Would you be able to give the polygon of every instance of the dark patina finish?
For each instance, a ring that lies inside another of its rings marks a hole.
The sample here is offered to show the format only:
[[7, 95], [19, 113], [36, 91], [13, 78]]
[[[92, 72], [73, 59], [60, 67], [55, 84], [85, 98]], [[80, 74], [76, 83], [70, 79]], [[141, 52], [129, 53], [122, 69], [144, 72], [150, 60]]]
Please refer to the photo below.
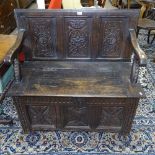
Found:
[[[28, 132], [36, 130], [53, 130], [57, 129], [66, 130], [85, 130], [96, 131], [101, 130], [111, 132], [121, 132], [123, 135], [129, 133], [139, 100], [144, 95], [142, 90], [137, 82], [139, 67], [146, 65], [146, 57], [144, 52], [140, 49], [136, 39], [135, 30], [137, 26], [138, 14], [138, 10], [114, 10], [92, 9], [82, 9], [80, 10], [16, 10], [16, 17], [19, 33], [15, 48], [6, 57], [5, 62], [14, 63], [15, 73], [15, 80], [8, 94], [13, 97], [24, 132]], [[21, 65], [16, 58], [20, 48], [25, 52], [26, 61]]]

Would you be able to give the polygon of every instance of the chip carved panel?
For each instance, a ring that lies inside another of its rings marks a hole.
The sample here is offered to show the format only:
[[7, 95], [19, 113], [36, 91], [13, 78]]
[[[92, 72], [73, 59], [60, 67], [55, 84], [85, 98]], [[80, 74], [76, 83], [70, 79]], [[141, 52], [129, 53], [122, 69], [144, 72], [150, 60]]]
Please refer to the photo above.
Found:
[[32, 34], [31, 37], [33, 43], [32, 44], [33, 53], [33, 57], [51, 57], [55, 57], [56, 55], [56, 22], [55, 18], [48, 18], [44, 19], [38, 18], [29, 18], [29, 28]]
[[67, 57], [72, 58], [84, 57], [88, 57], [89, 55], [89, 34], [89, 25], [90, 19], [80, 18], [66, 18], [65, 21], [65, 28], [66, 36], [65, 34], [66, 46]]
[[55, 117], [54, 107], [50, 106], [36, 105], [29, 105], [28, 107], [28, 111], [30, 119], [31, 124], [34, 125], [51, 125], [55, 123], [56, 115]]
[[104, 126], [122, 126], [123, 114], [123, 109], [124, 111], [123, 107], [103, 107], [102, 110], [102, 112], [100, 120], [100, 125], [102, 126], [106, 125]]
[[130, 130], [134, 114], [137, 106], [138, 100], [133, 99], [115, 98], [111, 99], [105, 98], [86, 98], [74, 97], [76, 98], [70, 97], [25, 97], [23, 98], [18, 96], [15, 100], [16, 107], [19, 113], [20, 118], [24, 131], [27, 132], [31, 130], [32, 127], [34, 130], [49, 129], [56, 129], [57, 127], [63, 129], [84, 129], [99, 130], [120, 131], [123, 133], [128, 133]]
[[88, 105], [84, 102], [86, 101], [80, 98], [74, 98], [73, 100], [72, 98], [72, 103], [68, 104], [67, 106], [63, 106], [64, 121], [64, 125], [67, 126], [88, 126]]

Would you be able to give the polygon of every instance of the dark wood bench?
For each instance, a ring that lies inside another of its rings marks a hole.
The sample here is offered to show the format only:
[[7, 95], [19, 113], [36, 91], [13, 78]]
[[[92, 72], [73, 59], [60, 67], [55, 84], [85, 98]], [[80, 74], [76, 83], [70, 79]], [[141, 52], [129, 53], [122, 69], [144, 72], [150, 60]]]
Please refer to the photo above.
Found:
[[[111, 132], [119, 132], [123, 134], [129, 133], [139, 100], [144, 95], [143, 91], [137, 81], [139, 69], [140, 66], [145, 66], [147, 60], [144, 52], [140, 49], [136, 39], [135, 28], [136, 30], [139, 11], [135, 10], [120, 10], [86, 9], [80, 10], [16, 10], [15, 13], [19, 34], [15, 45], [5, 59], [5, 63], [14, 63], [15, 76], [15, 80], [10, 89], [8, 95], [13, 97], [23, 129], [25, 133], [36, 130], [53, 130], [57, 129], [66, 130], [85, 130], [96, 131], [101, 130]], [[18, 63], [17, 54], [21, 51], [25, 52], [26, 60], [23, 64]]]

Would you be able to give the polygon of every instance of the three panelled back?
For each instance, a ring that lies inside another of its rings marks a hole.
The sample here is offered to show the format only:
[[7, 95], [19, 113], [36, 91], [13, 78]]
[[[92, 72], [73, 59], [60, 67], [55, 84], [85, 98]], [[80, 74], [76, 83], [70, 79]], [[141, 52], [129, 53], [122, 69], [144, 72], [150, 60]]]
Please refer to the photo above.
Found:
[[130, 58], [132, 52], [129, 33], [129, 29], [136, 29], [139, 12], [136, 10], [117, 10], [95, 9], [82, 9], [78, 10], [15, 10], [17, 24], [19, 29], [25, 29], [25, 39], [23, 45], [23, 49], [26, 54], [26, 59], [29, 60], [66, 60], [70, 59], [73, 60], [77, 60], [82, 59], [87, 60], [126, 59]]

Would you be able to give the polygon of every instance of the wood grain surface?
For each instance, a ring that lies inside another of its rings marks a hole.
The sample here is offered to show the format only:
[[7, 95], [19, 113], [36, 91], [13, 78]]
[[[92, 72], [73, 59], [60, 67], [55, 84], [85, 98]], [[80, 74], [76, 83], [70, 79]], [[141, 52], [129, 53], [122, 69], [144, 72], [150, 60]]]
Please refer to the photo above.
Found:
[[17, 37], [16, 35], [4, 35], [0, 34], [0, 63], [2, 63], [6, 55], [10, 49], [11, 49], [15, 42]]

